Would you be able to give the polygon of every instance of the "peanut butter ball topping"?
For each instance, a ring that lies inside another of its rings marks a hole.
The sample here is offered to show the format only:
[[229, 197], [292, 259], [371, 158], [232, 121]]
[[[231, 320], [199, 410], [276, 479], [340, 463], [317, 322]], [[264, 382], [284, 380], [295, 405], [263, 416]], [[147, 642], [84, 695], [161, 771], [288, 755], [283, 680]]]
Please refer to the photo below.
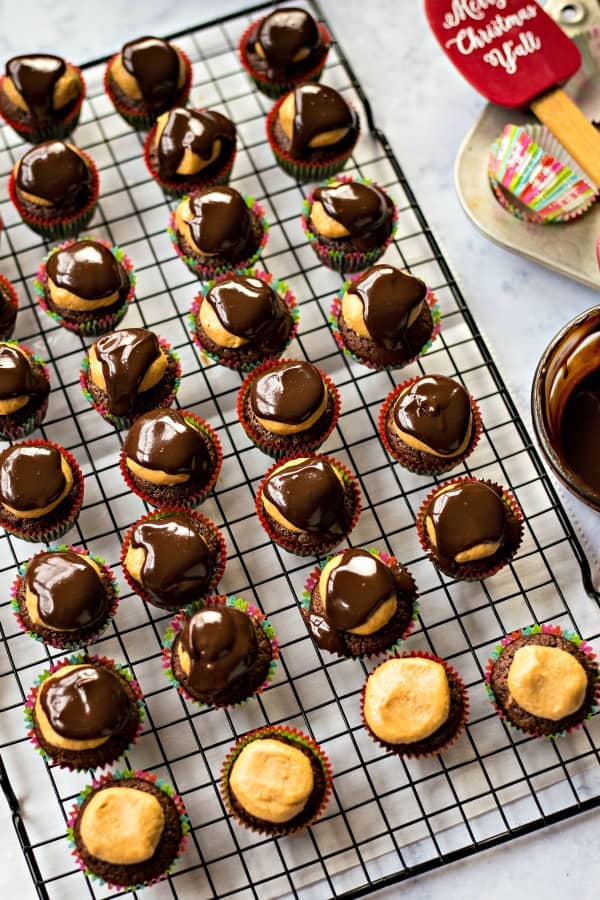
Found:
[[378, 265], [370, 268], [348, 288], [346, 297], [357, 297], [362, 305], [362, 315], [367, 334], [372, 340], [388, 349], [405, 349], [410, 352], [405, 334], [421, 312], [427, 293], [426, 285], [421, 280], [388, 265]]
[[0, 501], [5, 507], [22, 512], [43, 510], [56, 504], [63, 495], [67, 486], [61, 453], [52, 446], [22, 445], [16, 444], [3, 451], [0, 455]]
[[140, 328], [117, 330], [101, 337], [94, 345], [94, 353], [101, 366], [104, 382], [105, 391], [109, 399], [111, 413], [118, 415], [126, 415], [132, 411], [139, 391], [153, 366], [163, 357], [158, 339], [153, 332]]
[[127, 436], [123, 447], [126, 457], [145, 469], [177, 475], [204, 477], [209, 470], [210, 459], [205, 441], [201, 433], [188, 422], [180, 412], [168, 409], [156, 409], [141, 416], [135, 421]]
[[472, 418], [469, 396], [462, 385], [444, 376], [432, 375], [422, 377], [401, 394], [394, 407], [393, 416], [393, 427], [402, 439], [410, 438], [407, 442], [416, 447], [410, 440], [411, 437], [420, 443], [417, 449], [443, 456], [450, 456], [461, 453], [471, 434]]
[[110, 602], [98, 571], [90, 559], [71, 550], [45, 552], [37, 555], [29, 564], [23, 578], [28, 611], [33, 600], [33, 612], [44, 626], [58, 630], [69, 630], [92, 626], [102, 621], [106, 616]]
[[497, 551], [504, 541], [506, 525], [506, 508], [501, 498], [492, 486], [482, 482], [467, 481], [453, 484], [441, 490], [433, 497], [426, 515], [426, 529], [433, 547], [433, 555], [441, 560], [460, 564], [487, 558]]
[[55, 108], [55, 89], [59, 81], [66, 71], [66, 62], [58, 56], [42, 54], [32, 54], [13, 57], [6, 64], [6, 74], [25, 103], [34, 122], [42, 121], [51, 116]]
[[241, 194], [233, 188], [220, 186], [208, 188], [190, 197], [189, 204], [191, 219], [187, 222], [195, 245], [204, 255], [223, 255], [231, 259], [240, 259], [247, 255], [253, 242], [253, 231], [251, 214]]
[[121, 54], [123, 67], [136, 80], [145, 103], [150, 109], [158, 112], [173, 105], [179, 90], [180, 61], [176, 50], [167, 42], [155, 37], [146, 36], [127, 43], [123, 46]]
[[[393, 205], [385, 193], [378, 187], [355, 181], [350, 181], [317, 188], [314, 193], [312, 216], [315, 211], [315, 204], [320, 204], [326, 215], [339, 224], [356, 249], [364, 251], [381, 246], [389, 236], [393, 212]], [[313, 217], [313, 224], [317, 225]]]
[[320, 372], [309, 362], [297, 361], [277, 365], [262, 374], [253, 381], [250, 393], [250, 404], [253, 412], [259, 419], [295, 426], [309, 422], [322, 405], [327, 393]]
[[45, 683], [40, 690], [40, 704], [53, 730], [66, 739], [85, 741], [102, 737], [106, 738], [119, 734], [126, 726], [131, 713], [130, 700], [118, 675], [106, 667], [89, 665], [72, 667], [63, 677], [59, 672]]
[[88, 169], [82, 158], [70, 145], [57, 140], [50, 140], [41, 143], [29, 150], [22, 158], [18, 167], [16, 182], [18, 189], [34, 198], [40, 198], [50, 204], [70, 204], [75, 202], [82, 187], [88, 180]]
[[246, 673], [252, 668], [258, 654], [258, 642], [252, 621], [248, 615], [236, 608], [225, 606], [210, 606], [198, 611], [188, 620], [181, 633], [181, 650], [180, 659], [190, 685], [199, 694], [216, 695], [233, 681]]
[[[294, 109], [292, 127], [290, 152], [296, 157], [304, 155], [310, 149], [320, 145], [319, 136], [332, 134], [337, 136], [330, 144], [335, 144], [345, 136], [350, 129], [354, 129], [357, 124], [357, 118], [355, 113], [338, 92], [331, 88], [320, 84], [303, 84], [293, 91]], [[285, 100], [279, 114], [283, 115]]]
[[47, 274], [56, 287], [90, 301], [94, 301], [110, 297], [118, 291], [121, 285], [121, 273], [118, 262], [112, 252], [101, 243], [93, 240], [81, 240], [68, 247], [58, 250], [49, 257], [47, 264]]
[[329, 461], [321, 459], [303, 458], [282, 465], [274, 471], [264, 483], [263, 498], [268, 513], [273, 517], [277, 516], [286, 525], [291, 525], [293, 530], [316, 534], [327, 533], [340, 535], [346, 533], [350, 525], [350, 517], [346, 507], [343, 482]]
[[[160, 175], [164, 178], [172, 178], [178, 175], [195, 174], [215, 159], [225, 147], [231, 150], [236, 141], [236, 129], [232, 122], [222, 114], [211, 110], [197, 110], [178, 107], [165, 114], [165, 120], [157, 142], [157, 153]], [[187, 155], [192, 157], [187, 166], [183, 165]], [[185, 173], [182, 168], [188, 169]]]
[[294, 8], [287, 8], [276, 10], [264, 18], [257, 32], [255, 50], [259, 56], [265, 58], [268, 64], [270, 77], [284, 76], [293, 72], [298, 63], [304, 62], [321, 47], [321, 40], [319, 31], [315, 21], [305, 10]]

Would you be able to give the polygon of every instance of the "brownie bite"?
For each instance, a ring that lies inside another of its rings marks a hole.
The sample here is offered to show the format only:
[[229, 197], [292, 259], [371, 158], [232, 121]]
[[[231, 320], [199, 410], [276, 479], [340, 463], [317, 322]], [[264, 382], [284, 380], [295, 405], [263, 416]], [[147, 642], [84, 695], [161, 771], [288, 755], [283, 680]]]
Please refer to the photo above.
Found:
[[27, 54], [13, 57], [6, 62], [4, 75], [0, 81], [0, 113], [7, 122], [21, 137], [33, 143], [50, 138], [64, 138], [77, 126], [82, 99], [85, 94], [85, 86], [81, 72], [77, 67], [58, 56], [47, 54]]
[[10, 440], [21, 438], [32, 432], [42, 421], [46, 411], [50, 385], [47, 371], [41, 361], [36, 358], [30, 350], [23, 345], [1, 341], [0, 346], [0, 437]]
[[10, 338], [14, 330], [16, 318], [18, 310], [18, 296], [13, 286], [4, 276], [0, 275], [0, 339], [4, 340]]

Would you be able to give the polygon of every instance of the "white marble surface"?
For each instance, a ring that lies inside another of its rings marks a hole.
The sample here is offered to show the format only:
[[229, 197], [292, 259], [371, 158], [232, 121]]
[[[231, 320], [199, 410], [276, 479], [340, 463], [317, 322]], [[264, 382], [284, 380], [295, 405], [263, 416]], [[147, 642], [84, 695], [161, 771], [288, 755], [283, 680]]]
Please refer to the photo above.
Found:
[[[597, 302], [596, 293], [517, 257], [489, 243], [475, 231], [462, 212], [453, 185], [453, 163], [460, 144], [484, 103], [450, 68], [428, 31], [420, 3], [404, 0], [329, 0], [325, 5], [332, 24], [373, 104], [376, 119], [388, 136], [477, 319], [524, 418], [529, 423], [530, 380], [537, 360], [550, 337], [571, 317]], [[600, 878], [600, 846], [597, 841], [598, 813], [593, 813], [414, 880], [380, 895], [394, 898], [401, 893], [405, 900], [471, 900], [484, 894], [493, 898], [508, 893], [518, 899], [534, 892], [539, 900], [570, 895], [586, 900], [597, 897]], [[29, 50], [53, 50], [79, 62], [111, 52], [130, 35], [177, 31], [244, 5], [234, 1], [179, 0], [174, 5], [162, 0], [137, 0], [82, 3], [22, 0], [14, 4], [3, 4], [0, 37], [0, 59]], [[0, 832], [3, 836], [3, 864], [0, 868], [0, 897], [14, 896], [17, 884], [21, 900], [36, 896], [15, 840], [6, 807], [0, 800]], [[568, 501], [582, 523], [584, 537], [593, 542], [597, 533], [595, 517]], [[598, 581], [599, 562], [593, 559], [594, 572]]]

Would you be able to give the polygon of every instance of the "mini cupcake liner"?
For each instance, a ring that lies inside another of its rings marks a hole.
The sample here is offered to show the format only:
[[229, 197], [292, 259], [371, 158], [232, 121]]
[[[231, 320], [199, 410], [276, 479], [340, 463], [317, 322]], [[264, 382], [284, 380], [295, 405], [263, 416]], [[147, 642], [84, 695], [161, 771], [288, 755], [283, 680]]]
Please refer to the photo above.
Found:
[[427, 287], [426, 301], [431, 311], [433, 322], [433, 330], [429, 339], [416, 355], [400, 365], [382, 367], [371, 361], [358, 357], [346, 346], [337, 321], [341, 311], [343, 297], [353, 282], [362, 276], [358, 275], [344, 283], [333, 300], [330, 310], [329, 321], [335, 341], [344, 354], [359, 363], [371, 369], [378, 370], [396, 370], [409, 365], [428, 352], [441, 330], [441, 311], [435, 295], [431, 289]]
[[[41, 747], [34, 726], [33, 711], [38, 693], [45, 681], [52, 675], [66, 666], [86, 664], [99, 665], [109, 669], [126, 680], [134, 695], [136, 700], [139, 721], [135, 736], [121, 752], [118, 758], [126, 754], [137, 741], [141, 733], [145, 716], [144, 698], [140, 686], [130, 670], [125, 666], [107, 657], [82, 653], [73, 655], [51, 663], [48, 669], [38, 676], [28, 694], [24, 709], [24, 715], [28, 738], [37, 751], [47, 763], [72, 771], [85, 771], [81, 769], [77, 769], [54, 758]], [[111, 765], [110, 761], [102, 765]]]
[[[492, 146], [488, 161], [488, 174], [491, 186], [499, 203], [515, 217], [538, 224], [565, 223], [577, 217], [590, 208], [596, 197], [596, 191], [583, 176], [582, 172], [554, 138], [550, 139], [548, 130], [539, 126], [533, 133], [536, 139], [525, 128], [508, 124]], [[513, 204], [502, 188], [518, 201]], [[536, 141], [543, 140], [543, 147]], [[558, 159], [552, 152], [559, 154]]]
[[[79, 384], [82, 392], [87, 401], [100, 416], [113, 425], [118, 430], [128, 430], [141, 413], [137, 413], [130, 416], [119, 416], [112, 413], [103, 405], [95, 400], [89, 388], [88, 382], [89, 374], [89, 353], [82, 360], [79, 376]], [[156, 403], [154, 408], [165, 408], [171, 406], [179, 389], [182, 372], [178, 354], [172, 350], [170, 345], [164, 338], [159, 338], [159, 345], [166, 354], [174, 359], [176, 364], [175, 379], [172, 390]]]
[[[77, 74], [80, 85], [80, 96], [67, 115], [63, 119], [43, 128], [37, 128], [32, 124], [26, 124], [10, 118], [4, 111], [0, 110], [0, 116], [22, 139], [34, 144], [50, 139], [62, 140], [70, 135], [77, 126], [83, 101], [86, 95], [86, 84], [81, 69], [70, 62], [69, 67]], [[3, 74], [0, 78], [0, 94], [3, 90], [3, 83], [6, 78]]]
[[[227, 596], [219, 595], [214, 595], [203, 601], [196, 602], [188, 605], [174, 617], [165, 633], [163, 638], [162, 661], [164, 672], [168, 680], [177, 690], [180, 695], [190, 702], [201, 708], [211, 707], [229, 709], [245, 705], [248, 701], [262, 693], [272, 680], [279, 655], [279, 643], [269, 619], [255, 606], [242, 598], [232, 595]], [[230, 704], [207, 704], [196, 699], [177, 678], [172, 668], [172, 656], [174, 643], [177, 636], [183, 629], [187, 620], [198, 610], [214, 606], [218, 607], [225, 605], [238, 609], [252, 617], [259, 625], [270, 641], [272, 652], [272, 656], [267, 675], [263, 683], [246, 698], [238, 703]]]
[[265, 483], [275, 470], [279, 467], [298, 458], [298, 455], [284, 457], [275, 462], [268, 470], [259, 485], [257, 490], [255, 504], [257, 515], [261, 525], [272, 541], [287, 551], [301, 557], [306, 557], [329, 553], [349, 536], [357, 524], [362, 506], [360, 490], [357, 479], [344, 465], [334, 458], [325, 454], [311, 454], [311, 458], [327, 461], [341, 474], [344, 482], [351, 492], [354, 509], [350, 525], [346, 533], [337, 537], [334, 543], [325, 543], [316, 551], [304, 549], [292, 538], [285, 538], [274, 533], [263, 509], [262, 496]]
[[[493, 576], [512, 560], [518, 549], [522, 540], [523, 524], [523, 513], [517, 501], [511, 492], [492, 481], [488, 479], [480, 479], [469, 476], [459, 476], [438, 485], [430, 492], [422, 504], [417, 514], [416, 525], [420, 544], [434, 565], [447, 576], [459, 581], [479, 581]], [[450, 485], [464, 483], [466, 482], [481, 482], [502, 490], [502, 501], [514, 517], [518, 520], [520, 527], [519, 539], [513, 550], [506, 556], [491, 566], [487, 565], [485, 559], [481, 560], [479, 566], [475, 563], [461, 564], [469, 567], [469, 573], [464, 575], [449, 571], [442, 567], [438, 561], [434, 559], [431, 553], [425, 526], [426, 511], [434, 495]]]
[[[321, 241], [319, 235], [312, 232], [309, 227], [309, 220], [314, 198], [314, 191], [311, 191], [303, 201], [301, 220], [301, 225], [305, 235], [316, 255], [325, 266], [341, 273], [353, 273], [358, 272], [374, 264], [383, 255], [394, 239], [398, 225], [398, 211], [397, 204], [393, 203], [393, 214], [390, 234], [381, 246], [367, 251], [349, 251], [335, 248]], [[355, 181], [367, 185], [372, 185], [385, 192], [383, 187], [367, 178], [353, 178], [349, 176], [340, 175], [329, 179], [320, 187], [325, 187], [338, 182], [350, 183]]]
[[[19, 415], [19, 410], [12, 414], [0, 415], [0, 439], [11, 441], [21, 440], [33, 432], [41, 423], [46, 415], [48, 404], [48, 396], [40, 405], [26, 420], [16, 423], [13, 418]], [[3, 343], [16, 347], [25, 353], [31, 361], [42, 367], [44, 376], [49, 385], [50, 382], [50, 373], [43, 360], [39, 357], [26, 345], [13, 340], [4, 340]]]
[[27, 212], [17, 196], [16, 181], [13, 168], [9, 176], [8, 185], [9, 197], [23, 221], [29, 228], [47, 240], [59, 240], [73, 237], [89, 223], [95, 211], [99, 195], [99, 176], [97, 167], [91, 157], [79, 148], [76, 148], [92, 175], [90, 190], [90, 197], [83, 209], [68, 216], [57, 215], [55, 219], [44, 219], [36, 218]]
[[197, 319], [200, 307], [205, 297], [216, 283], [234, 274], [230, 271], [222, 273], [214, 279], [202, 284], [200, 291], [194, 299], [188, 317], [189, 325], [193, 340], [203, 356], [208, 360], [235, 370], [244, 371], [254, 370], [265, 361], [278, 360], [297, 335], [298, 329], [299, 312], [296, 298], [287, 283], [260, 269], [249, 268], [240, 273], [250, 277], [256, 277], [270, 285], [274, 292], [280, 296], [287, 306], [293, 318], [293, 322], [288, 339], [279, 352], [272, 354], [265, 354], [262, 360], [255, 362], [250, 361], [246, 362], [236, 358], [222, 357], [205, 348], [198, 333], [197, 324]]
[[[73, 527], [78, 518], [84, 494], [84, 479], [80, 468], [75, 458], [68, 450], [53, 442], [39, 439], [32, 439], [21, 442], [20, 446], [50, 446], [57, 450], [66, 460], [73, 474], [73, 485], [70, 497], [71, 507], [69, 514], [64, 521], [45, 527], [43, 525], [43, 516], [37, 523], [38, 529], [35, 533], [25, 532], [19, 529], [15, 523], [6, 520], [0, 506], [0, 527], [4, 528], [6, 532], [26, 541], [34, 543], [47, 543], [58, 539]], [[53, 515], [53, 509], [49, 515]]]
[[76, 240], [68, 240], [52, 249], [41, 262], [34, 283], [34, 288], [40, 308], [55, 321], [70, 331], [86, 337], [101, 335], [110, 331], [122, 320], [135, 297], [136, 275], [132, 261], [121, 248], [106, 241], [92, 237], [88, 238], [101, 244], [112, 252], [116, 259], [125, 269], [129, 277], [130, 285], [129, 290], [121, 306], [115, 311], [103, 314], [102, 309], [94, 310], [99, 315], [91, 320], [79, 322], [71, 322], [66, 319], [57, 311], [50, 308], [47, 304], [45, 297], [45, 290], [48, 278], [47, 273], [47, 263], [51, 256], [60, 250], [66, 249], [75, 244]]
[[378, 422], [379, 436], [388, 454], [405, 468], [415, 474], [434, 475], [446, 472], [458, 466], [474, 451], [478, 444], [482, 433], [482, 422], [480, 409], [473, 397], [469, 395], [473, 426], [473, 433], [466, 449], [462, 454], [450, 458], [446, 457], [440, 457], [432, 458], [429, 464], [415, 465], [413, 461], [401, 454], [391, 445], [387, 433], [386, 423], [389, 412], [400, 395], [411, 386], [423, 377], [419, 375], [407, 380], [400, 384], [388, 394], [381, 407]]
[[[222, 764], [220, 784], [221, 792], [228, 814], [240, 825], [259, 834], [267, 834], [272, 837], [283, 836], [297, 832], [314, 824], [322, 815], [331, 797], [333, 777], [333, 772], [330, 761], [322, 749], [311, 737], [291, 726], [280, 725], [276, 726], [265, 726], [249, 732], [238, 740], [230, 749]], [[325, 780], [325, 788], [321, 802], [314, 815], [306, 822], [291, 828], [284, 823], [274, 823], [272, 828], [266, 829], [253, 825], [238, 817], [233, 807], [229, 782], [230, 775], [233, 764], [245, 746], [257, 739], [268, 738], [276, 738], [282, 736], [308, 749], [318, 760], [321, 766]]]
[[179, 197], [184, 197], [195, 190], [199, 190], [209, 186], [225, 185], [229, 183], [230, 178], [237, 151], [235, 145], [229, 157], [215, 174], [203, 179], [201, 171], [187, 181], [172, 181], [162, 178], [157, 170], [153, 167], [150, 155], [156, 131], [156, 123], [154, 123], [147, 134], [143, 147], [144, 161], [151, 176], [168, 195]]
[[[456, 670], [444, 659], [426, 651], [414, 650], [407, 652], [390, 654], [372, 671], [363, 684], [360, 700], [360, 712], [363, 725], [372, 740], [385, 750], [402, 757], [416, 759], [431, 758], [446, 750], [457, 741], [464, 731], [469, 717], [470, 707], [470, 699], [463, 681]], [[381, 665], [393, 658], [420, 658], [433, 661], [442, 665], [446, 671], [460, 685], [463, 701], [463, 708], [461, 720], [453, 734], [442, 746], [427, 752], [415, 752], [400, 750], [398, 746], [381, 740], [368, 726], [364, 713], [364, 705], [366, 688], [369, 677]]]
[[314, 67], [293, 78], [286, 82], [274, 82], [269, 80], [266, 75], [253, 68], [246, 53], [246, 45], [252, 33], [257, 32], [264, 17], [251, 23], [241, 36], [238, 49], [241, 62], [257, 88], [264, 94], [272, 99], [277, 99], [283, 94], [287, 93], [297, 85], [301, 83], [318, 81], [324, 68], [331, 44], [331, 37], [325, 25], [321, 22], [316, 23], [319, 30], [323, 47], [322, 57], [315, 63]]
[[[113, 54], [104, 71], [103, 82], [104, 89], [119, 115], [133, 128], [137, 130], [145, 130], [151, 128], [156, 119], [156, 114], [146, 112], [145, 110], [135, 111], [123, 105], [113, 90], [110, 82], [109, 73], [114, 61], [120, 54]], [[185, 106], [191, 89], [193, 72], [191, 62], [186, 53], [178, 46], [176, 50], [184, 62], [186, 73], [185, 81], [174, 101], [171, 106]]]
[[293, 450], [297, 454], [311, 453], [322, 445], [330, 435], [336, 426], [339, 419], [340, 409], [340, 397], [336, 386], [323, 370], [319, 369], [325, 388], [334, 405], [333, 415], [330, 424], [318, 437], [311, 440], [300, 442], [301, 432], [290, 436], [273, 434], [269, 436], [269, 442], [265, 442], [264, 438], [256, 432], [251, 423], [245, 418], [244, 411], [245, 401], [254, 381], [264, 373], [281, 364], [295, 362], [290, 359], [266, 360], [256, 368], [247, 376], [240, 389], [237, 400], [237, 416], [245, 432], [252, 442], [264, 453], [275, 459], [279, 459], [290, 452], [289, 438], [294, 437]]
[[[208, 439], [213, 445], [216, 451], [217, 459], [212, 476], [205, 486], [198, 488], [187, 496], [179, 499], [177, 506], [188, 509], [197, 506], [205, 499], [215, 486], [222, 464], [223, 457], [221, 445], [217, 434], [209, 424], [199, 417], [186, 410], [178, 410], [187, 421], [194, 424]], [[147, 503], [155, 508], [162, 509], [172, 508], [173, 504], [168, 502], [164, 502], [147, 494], [135, 484], [126, 465], [124, 453], [121, 449], [120, 458], [120, 467], [122, 476], [130, 490]]]
[[[323, 569], [336, 554], [330, 554], [313, 569], [306, 580], [300, 602], [302, 609], [308, 614], [311, 610], [311, 603], [312, 593], [320, 578]], [[368, 659], [387, 653], [396, 653], [413, 630], [420, 614], [416, 585], [412, 617], [402, 635], [396, 640], [389, 647], [375, 653], [367, 653], [361, 654], [360, 658]], [[397, 558], [383, 551], [368, 547], [368, 552], [379, 559], [386, 565], [391, 567], [399, 564]], [[350, 657], [342, 654], [332, 653], [343, 658], [358, 658], [360, 657]]]
[[325, 162], [316, 162], [312, 163], [294, 159], [289, 153], [278, 146], [274, 137], [274, 130], [277, 120], [280, 107], [286, 95], [278, 99], [268, 114], [266, 121], [266, 136], [277, 163], [290, 176], [301, 182], [321, 181], [330, 177], [341, 171], [352, 154], [360, 133], [361, 128], [357, 127], [354, 142], [345, 150]]
[[125, 560], [128, 552], [133, 534], [140, 525], [148, 521], [157, 521], [172, 515], [185, 515], [201, 523], [210, 529], [218, 544], [218, 550], [215, 568], [211, 581], [207, 588], [203, 599], [213, 593], [223, 576], [226, 567], [227, 549], [222, 533], [218, 528], [209, 518], [202, 514], [181, 506], [169, 506], [158, 511], [149, 513], [137, 520], [128, 530], [123, 541], [120, 558], [122, 572], [130, 588], [145, 602], [165, 611], [168, 607], [156, 604], [152, 596], [130, 574], [125, 564]]
[[600, 672], [596, 685], [595, 702], [582, 720], [568, 729], [556, 732], [550, 735], [546, 735], [540, 732], [534, 733], [525, 731], [508, 717], [503, 708], [499, 705], [491, 684], [491, 677], [493, 668], [505, 648], [514, 641], [523, 636], [543, 634], [553, 634], [571, 641], [592, 660], [596, 661], [596, 654], [591, 645], [583, 639], [575, 632], [557, 625], [541, 624], [535, 624], [515, 631], [504, 637], [499, 644], [495, 646], [486, 664], [484, 675], [484, 680], [486, 692], [499, 717], [510, 727], [530, 737], [551, 739], [563, 737], [576, 731], [583, 727], [586, 721], [592, 718], [600, 709]]
[[[19, 301], [17, 292], [11, 282], [4, 276], [0, 274], [0, 293], [7, 302], [18, 312], [19, 306]], [[14, 330], [15, 324], [14, 321], [6, 332], [0, 334], [0, 340], [5, 340], [11, 337]], [[1, 219], [0, 220], [0, 237], [2, 233], [3, 227]]]
[[[190, 822], [183, 800], [170, 784], [156, 775], [142, 770], [122, 769], [96, 777], [91, 784], [86, 786], [79, 795], [70, 811], [67, 823], [67, 838], [71, 852], [78, 866], [89, 879], [99, 886], [105, 885], [110, 889], [126, 892], [132, 892], [157, 883], [167, 878], [175, 869], [178, 859], [184, 854], [188, 841], [188, 836], [191, 830]], [[181, 839], [174, 859], [162, 874], [155, 878], [133, 885], [124, 885], [108, 882], [94, 872], [89, 869], [81, 857], [77, 848], [75, 837], [75, 825], [82, 806], [89, 795], [96, 789], [112, 782], [133, 778], [150, 783], [165, 793], [174, 803], [178, 813], [181, 827]]]
[[[18, 625], [30, 637], [47, 645], [63, 650], [68, 651], [82, 648], [97, 642], [112, 622], [119, 606], [119, 589], [114, 574], [103, 558], [82, 547], [63, 544], [56, 546], [50, 546], [45, 550], [41, 550], [28, 560], [18, 566], [18, 574], [11, 587], [11, 607]], [[81, 555], [87, 556], [95, 562], [110, 580], [113, 591], [113, 602], [107, 614], [105, 621], [99, 624], [97, 630], [79, 641], [68, 641], [61, 637], [61, 633], [57, 631], [55, 640], [45, 640], [36, 632], [28, 629], [22, 618], [17, 595], [27, 569], [31, 562], [43, 552], [71, 551]]]
[[175, 251], [189, 269], [202, 281], [209, 281], [223, 275], [243, 272], [255, 264], [261, 255], [268, 241], [270, 224], [265, 217], [264, 207], [252, 197], [242, 194], [247, 206], [259, 218], [262, 231], [261, 239], [257, 249], [250, 258], [224, 266], [213, 266], [201, 263], [198, 258], [186, 255], [180, 246], [176, 225], [175, 210], [171, 210], [167, 231]]

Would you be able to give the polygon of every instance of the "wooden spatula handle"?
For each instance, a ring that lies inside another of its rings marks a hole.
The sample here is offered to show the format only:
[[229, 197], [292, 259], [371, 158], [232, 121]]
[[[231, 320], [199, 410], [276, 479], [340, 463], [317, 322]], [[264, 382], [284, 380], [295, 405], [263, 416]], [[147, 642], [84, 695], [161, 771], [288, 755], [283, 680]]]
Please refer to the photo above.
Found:
[[531, 102], [531, 108], [535, 114], [549, 129], [585, 172], [595, 186], [600, 188], [600, 133], [584, 115], [580, 109], [562, 89], [556, 88], [542, 95]]

